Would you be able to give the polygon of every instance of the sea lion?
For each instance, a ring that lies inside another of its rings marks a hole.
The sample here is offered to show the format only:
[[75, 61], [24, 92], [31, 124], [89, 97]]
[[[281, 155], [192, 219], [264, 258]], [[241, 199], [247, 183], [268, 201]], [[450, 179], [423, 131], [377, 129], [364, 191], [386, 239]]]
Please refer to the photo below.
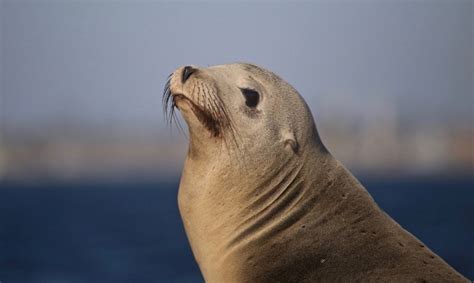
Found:
[[355, 281], [404, 282], [468, 282], [466, 279], [380, 209], [365, 189], [346, 168], [331, 155], [321, 141], [309, 108], [295, 89], [272, 72], [251, 64], [238, 63], [201, 68], [190, 66], [180, 68], [171, 75], [165, 87], [164, 107], [172, 112], [176, 107], [182, 114], [189, 130], [189, 148], [181, 178], [178, 196], [179, 209], [194, 256], [207, 282], [351, 282]]

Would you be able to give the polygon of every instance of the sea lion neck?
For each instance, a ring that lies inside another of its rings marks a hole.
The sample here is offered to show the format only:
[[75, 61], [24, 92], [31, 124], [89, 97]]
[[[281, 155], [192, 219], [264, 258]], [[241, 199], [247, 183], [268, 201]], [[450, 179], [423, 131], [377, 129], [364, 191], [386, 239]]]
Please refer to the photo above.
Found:
[[[335, 159], [330, 154], [318, 152], [305, 152], [303, 147], [301, 155], [292, 157], [278, 163], [268, 164], [268, 168], [274, 171], [265, 171], [265, 166], [259, 169], [266, 174], [250, 174], [244, 179], [241, 171], [233, 170], [231, 163], [210, 161], [206, 163], [187, 157], [181, 181], [179, 195], [180, 211], [197, 260], [206, 278], [206, 269], [218, 266], [217, 262], [225, 263], [227, 259], [245, 252], [248, 247], [257, 245], [272, 239], [288, 236], [285, 231], [292, 226], [296, 226], [307, 217], [307, 213], [322, 201], [323, 194], [319, 188], [326, 188], [328, 180], [328, 168], [337, 166]], [[205, 251], [200, 250], [201, 245], [207, 247]]]

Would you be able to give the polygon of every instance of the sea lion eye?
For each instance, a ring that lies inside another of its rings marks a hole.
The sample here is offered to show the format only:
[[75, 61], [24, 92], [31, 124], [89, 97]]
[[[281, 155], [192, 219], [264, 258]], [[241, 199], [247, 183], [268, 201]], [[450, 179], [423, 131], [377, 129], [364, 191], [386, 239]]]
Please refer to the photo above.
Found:
[[242, 88], [241, 91], [246, 100], [246, 105], [251, 108], [255, 108], [259, 102], [259, 94], [257, 91], [250, 89], [246, 89]]

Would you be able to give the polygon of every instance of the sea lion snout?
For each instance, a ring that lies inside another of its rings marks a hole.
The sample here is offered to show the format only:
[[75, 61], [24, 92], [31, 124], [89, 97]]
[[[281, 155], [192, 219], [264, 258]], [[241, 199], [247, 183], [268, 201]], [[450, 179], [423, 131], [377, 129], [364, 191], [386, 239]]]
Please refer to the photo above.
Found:
[[209, 74], [209, 70], [205, 68], [200, 68], [191, 65], [187, 65], [179, 68], [171, 74], [165, 86], [163, 99], [163, 103], [165, 110], [165, 114], [170, 114], [169, 119], [173, 116], [175, 108], [179, 109], [187, 123], [197, 132], [201, 132], [201, 126], [211, 134], [210, 138], [221, 137], [224, 130], [230, 126], [230, 118], [221, 97], [219, 95], [219, 91], [212, 75]]

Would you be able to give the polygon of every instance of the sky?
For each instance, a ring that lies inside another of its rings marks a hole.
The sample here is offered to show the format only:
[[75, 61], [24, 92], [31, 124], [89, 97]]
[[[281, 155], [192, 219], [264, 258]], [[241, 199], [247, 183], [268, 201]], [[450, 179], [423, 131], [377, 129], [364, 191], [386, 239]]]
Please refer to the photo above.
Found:
[[400, 111], [400, 116], [408, 122], [437, 123], [473, 120], [473, 68], [474, 64], [473, 45], [473, 1], [327, 1], [305, 2], [179, 2], [125, 1], [2, 1], [0, 8], [1, 24], [1, 72], [0, 129], [5, 135], [19, 133], [34, 134], [52, 127], [90, 130], [104, 132], [162, 131], [166, 127], [162, 112], [161, 97], [166, 78], [177, 67], [190, 64], [204, 66], [242, 61], [255, 63], [275, 72], [295, 87], [308, 102], [316, 118], [338, 115], [349, 118], [358, 111], [379, 111], [380, 101], [388, 101]]

